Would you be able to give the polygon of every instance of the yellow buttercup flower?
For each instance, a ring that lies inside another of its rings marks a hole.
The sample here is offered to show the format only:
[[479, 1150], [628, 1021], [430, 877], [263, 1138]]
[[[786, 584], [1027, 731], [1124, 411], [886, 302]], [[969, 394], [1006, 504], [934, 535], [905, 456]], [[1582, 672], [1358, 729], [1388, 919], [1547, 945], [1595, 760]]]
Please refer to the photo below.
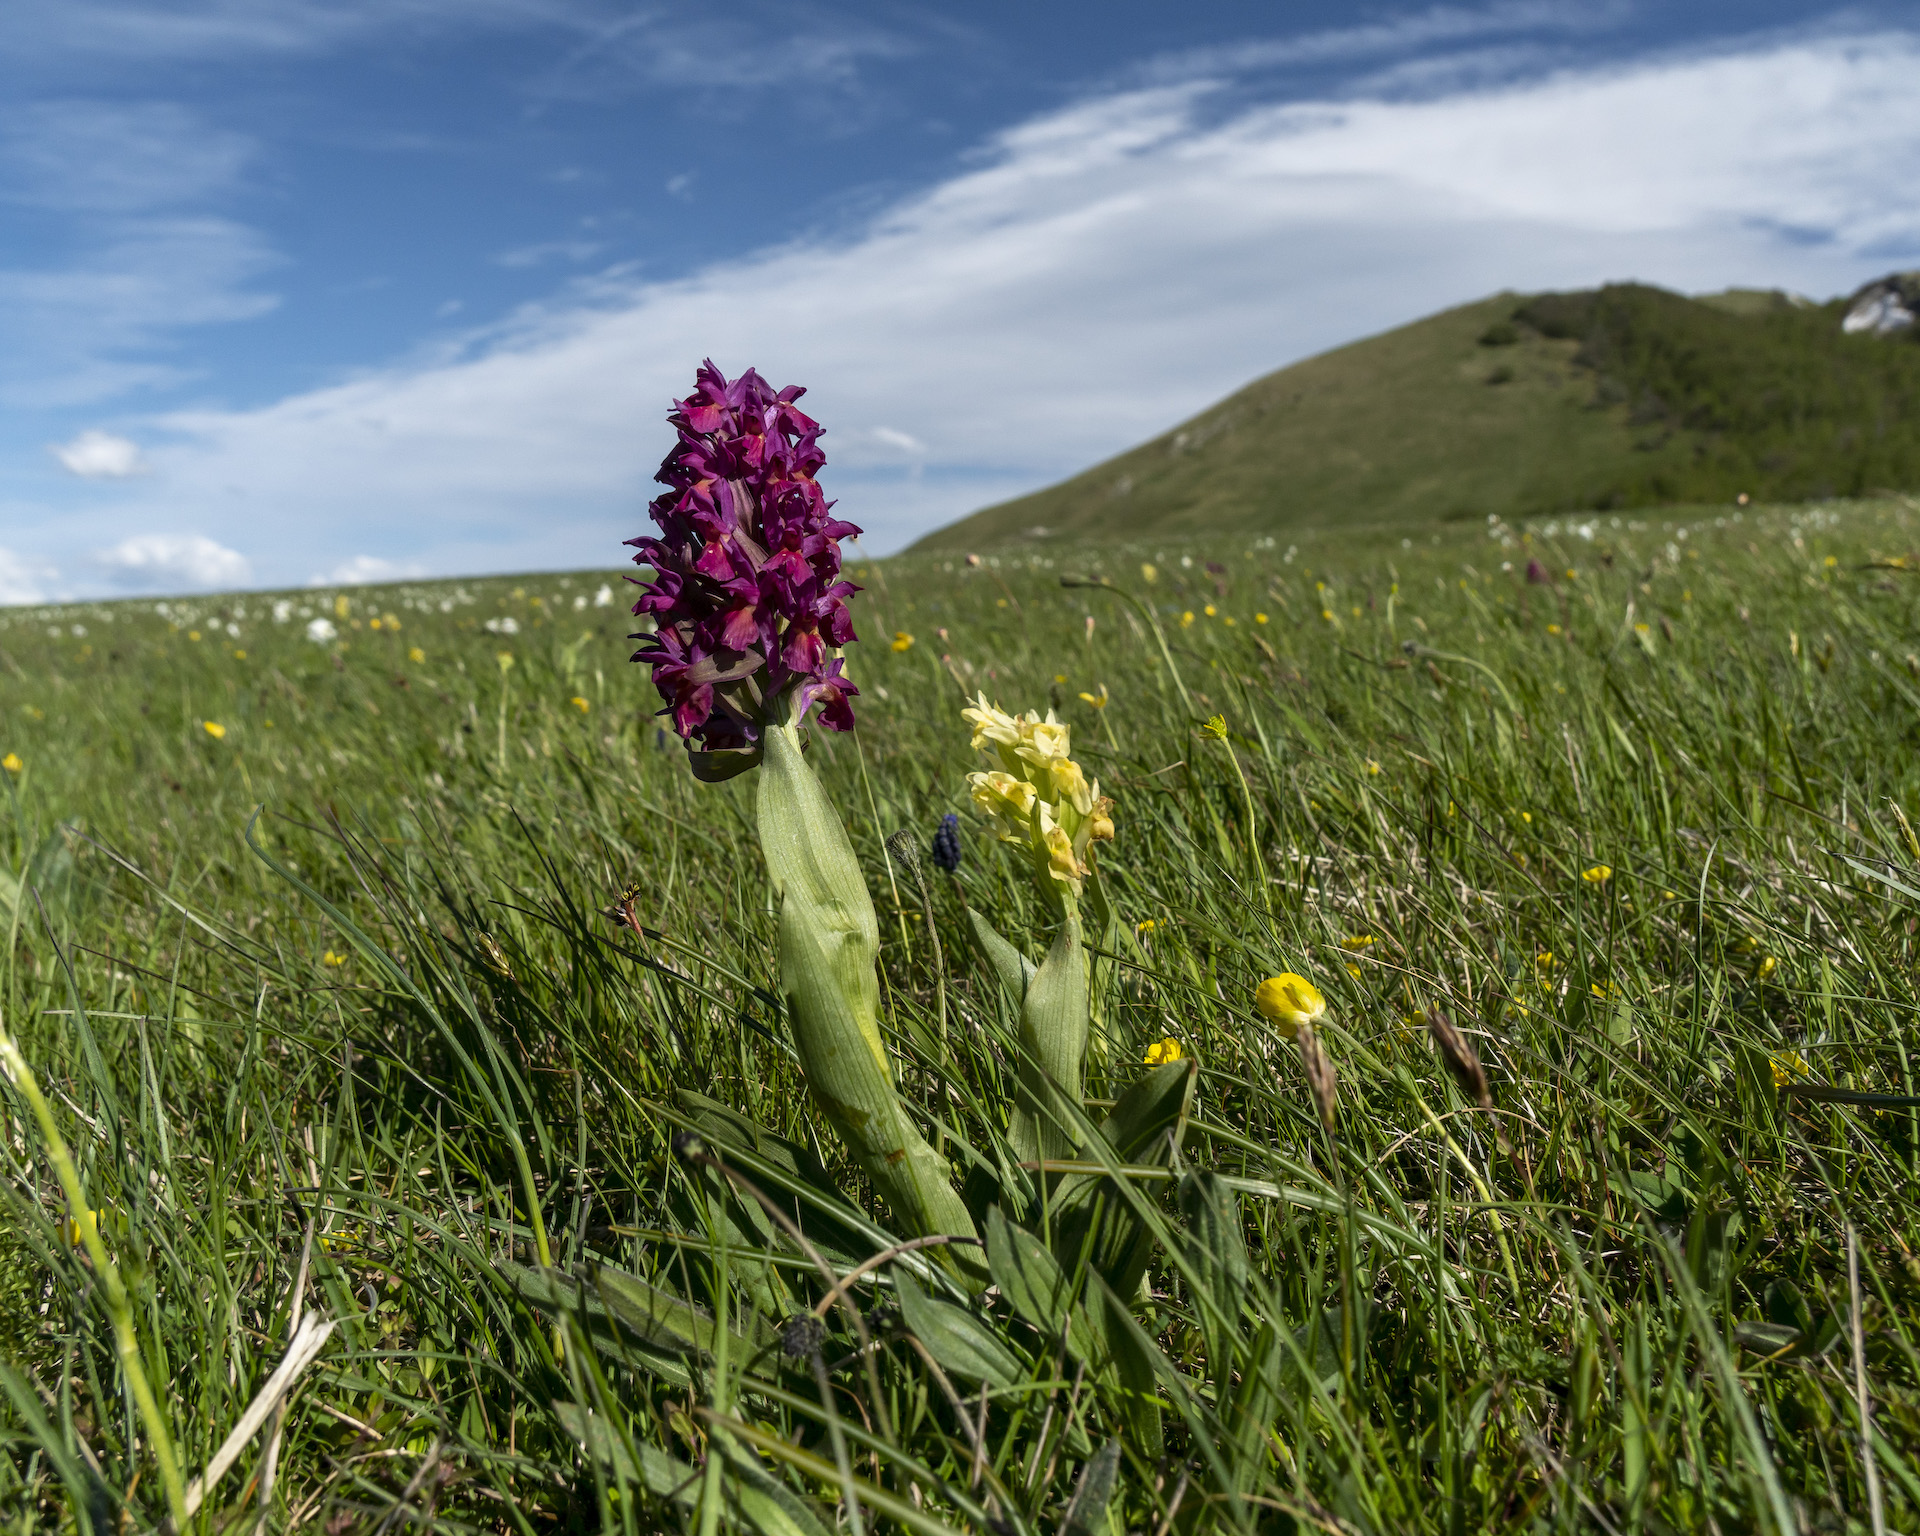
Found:
[[911, 648], [915, 642], [915, 637], [904, 631], [896, 631], [891, 644], [891, 650], [896, 653], [903, 653]]
[[1145, 937], [1155, 930], [1159, 926], [1156, 919], [1146, 919], [1136, 924], [1136, 936]]
[[87, 1209], [74, 1216], [69, 1217], [62, 1225], [61, 1233], [65, 1244], [71, 1249], [78, 1249], [89, 1235], [98, 1235], [100, 1215], [104, 1214], [100, 1210]]
[[1160, 1040], [1149, 1046], [1144, 1056], [1144, 1063], [1149, 1066], [1157, 1066], [1183, 1059], [1186, 1054], [1177, 1040], [1169, 1037]]
[[203, 728], [208, 736], [216, 740], [223, 739], [227, 732], [225, 726], [217, 722], [209, 720], [203, 722]]
[[1105, 709], [1109, 701], [1108, 691], [1103, 683], [1097, 687], [1097, 692], [1082, 692], [1077, 696], [1097, 709]]
[[1303, 1024], [1311, 1025], [1324, 1015], [1327, 1007], [1324, 997], [1308, 980], [1294, 973], [1284, 973], [1264, 980], [1255, 991], [1255, 1007], [1262, 1015], [1276, 1024], [1284, 1037], [1293, 1038]]
[[189, 630], [188, 637], [191, 642], [199, 642], [202, 637], [200, 632], [196, 630]]
[[1256, 624], [1264, 625], [1269, 622], [1268, 616], [1263, 612], [1256, 612], [1254, 617]]
[[1762, 981], [1768, 979], [1778, 967], [1778, 961], [1776, 957], [1769, 955], [1763, 957], [1755, 972], [1755, 980]]
[[339, 967], [344, 965], [348, 957], [344, 954], [337, 953], [329, 948], [323, 953], [323, 964], [330, 967]]
[[1775, 1088], [1785, 1087], [1797, 1079], [1803, 1079], [1810, 1075], [1808, 1065], [1795, 1051], [1784, 1051], [1770, 1056], [1771, 1074]]
[[590, 702], [582, 696], [574, 696], [569, 701], [571, 705], [584, 715], [590, 711]]
[[1365, 766], [1369, 776], [1378, 776], [1382, 771], [1380, 763], [1376, 760], [1369, 758], [1365, 760]]
[[1582, 880], [1590, 884], [1606, 884], [1612, 877], [1613, 871], [1611, 867], [1603, 864], [1596, 864], [1583, 871], [1581, 875]]
[[0, 768], [11, 774], [18, 775], [24, 770], [24, 763], [16, 753], [9, 751], [4, 758], [0, 758]]
[[1180, 621], [1182, 628], [1189, 627], [1195, 622], [1195, 615], [1191, 610], [1187, 610], [1182, 613]]
[[1376, 941], [1371, 934], [1356, 934], [1342, 940], [1342, 947], [1351, 951], [1361, 951], [1373, 946]]
[[419, 646], [409, 648], [408, 657], [409, 661], [416, 664], [424, 663], [426, 659], [425, 652]]
[[1204, 615], [1209, 618], [1215, 617], [1217, 613], [1215, 606], [1211, 604], [1206, 604], [1203, 609]]
[[1151, 563], [1143, 563], [1140, 568], [1143, 579], [1150, 584], [1157, 582], [1158, 572], [1156, 566]]

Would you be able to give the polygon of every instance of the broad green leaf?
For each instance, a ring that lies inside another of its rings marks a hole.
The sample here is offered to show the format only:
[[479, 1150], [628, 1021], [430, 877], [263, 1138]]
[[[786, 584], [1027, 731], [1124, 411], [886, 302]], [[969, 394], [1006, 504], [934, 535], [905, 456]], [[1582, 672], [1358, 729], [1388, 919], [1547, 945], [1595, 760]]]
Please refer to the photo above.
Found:
[[1025, 1373], [1016, 1357], [985, 1322], [966, 1309], [927, 1296], [908, 1273], [895, 1269], [895, 1288], [907, 1326], [946, 1372], [974, 1382], [984, 1381], [996, 1387], [1010, 1388], [1025, 1378]]
[[1073, 1496], [1062, 1518], [1061, 1536], [1102, 1536], [1109, 1530], [1108, 1509], [1115, 1485], [1120, 1457], [1120, 1446], [1118, 1440], [1108, 1439], [1082, 1468]]
[[1011, 1006], [1017, 1012], [1022, 1005], [1037, 968], [999, 934], [977, 910], [969, 907], [967, 911], [973, 934]]
[[589, 1454], [599, 1460], [610, 1472], [647, 1488], [654, 1495], [690, 1507], [697, 1503], [701, 1472], [646, 1440], [630, 1443], [625, 1436], [615, 1434], [603, 1417], [572, 1402], [554, 1401], [551, 1406], [566, 1433]]
[[1020, 1092], [1009, 1138], [1023, 1161], [1071, 1159], [1079, 1148], [1075, 1127], [1080, 1123], [1082, 1067], [1089, 1027], [1086, 961], [1081, 948], [1081, 925], [1076, 911], [1070, 909], [1048, 953], [1027, 988], [1020, 1012]]
[[1069, 1351], [1093, 1368], [1100, 1366], [1108, 1355], [1103, 1330], [1078, 1301], [1052, 1252], [1034, 1235], [1008, 1221], [997, 1205], [987, 1213], [987, 1263], [993, 1280], [1018, 1315], [1050, 1339], [1065, 1329]]

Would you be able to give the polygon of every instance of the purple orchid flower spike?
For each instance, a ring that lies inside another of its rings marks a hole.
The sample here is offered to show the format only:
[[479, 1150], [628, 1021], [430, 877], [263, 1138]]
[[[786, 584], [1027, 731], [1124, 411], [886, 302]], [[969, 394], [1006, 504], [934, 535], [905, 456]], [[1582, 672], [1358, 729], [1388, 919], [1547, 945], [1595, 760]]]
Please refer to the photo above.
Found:
[[815, 477], [826, 461], [819, 447], [821, 427], [794, 404], [805, 391], [794, 385], [776, 392], [751, 368], [731, 382], [708, 360], [698, 370], [694, 389], [668, 416], [679, 439], [655, 477], [668, 488], [648, 509], [660, 533], [626, 541], [653, 572], [632, 612], [654, 617], [656, 628], [632, 659], [647, 664], [676, 730], [688, 741], [696, 777], [721, 780], [760, 762], [762, 730], [778, 700], [796, 725], [817, 708], [822, 727], [851, 730], [856, 686], [845, 676], [839, 651], [856, 637], [845, 603], [860, 588], [842, 579], [840, 541], [861, 530], [835, 517]]

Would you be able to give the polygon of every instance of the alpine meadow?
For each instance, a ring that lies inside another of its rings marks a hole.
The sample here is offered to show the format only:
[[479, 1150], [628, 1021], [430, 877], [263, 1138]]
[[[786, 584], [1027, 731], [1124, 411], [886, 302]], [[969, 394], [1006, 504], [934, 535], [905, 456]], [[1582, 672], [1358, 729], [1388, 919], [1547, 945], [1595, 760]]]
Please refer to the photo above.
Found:
[[1349, 531], [963, 547], [863, 559], [812, 490], [809, 427], [788, 399], [702, 373], [638, 589], [605, 572], [18, 609], [0, 612], [5, 1223], [0, 1225], [0, 1517], [7, 1530], [1032, 1533], [1883, 1531], [1920, 1529], [1920, 504], [1908, 498], [1672, 507]]

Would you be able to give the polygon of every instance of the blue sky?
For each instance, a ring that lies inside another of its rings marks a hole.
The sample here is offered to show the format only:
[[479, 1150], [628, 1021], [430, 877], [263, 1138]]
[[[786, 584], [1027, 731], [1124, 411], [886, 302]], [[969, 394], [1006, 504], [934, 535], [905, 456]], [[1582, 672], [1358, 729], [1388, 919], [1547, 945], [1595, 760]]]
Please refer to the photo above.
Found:
[[1084, 468], [1284, 362], [1488, 292], [1640, 278], [1692, 291], [1757, 284], [1827, 296], [1920, 260], [1920, 8], [1550, 3], [1418, 6], [1080, 4], [643, 4], [604, 0], [13, 0], [0, 41], [0, 600], [615, 563], [642, 522], [666, 404], [702, 356], [811, 386], [841, 504], [880, 553], [951, 517]]

